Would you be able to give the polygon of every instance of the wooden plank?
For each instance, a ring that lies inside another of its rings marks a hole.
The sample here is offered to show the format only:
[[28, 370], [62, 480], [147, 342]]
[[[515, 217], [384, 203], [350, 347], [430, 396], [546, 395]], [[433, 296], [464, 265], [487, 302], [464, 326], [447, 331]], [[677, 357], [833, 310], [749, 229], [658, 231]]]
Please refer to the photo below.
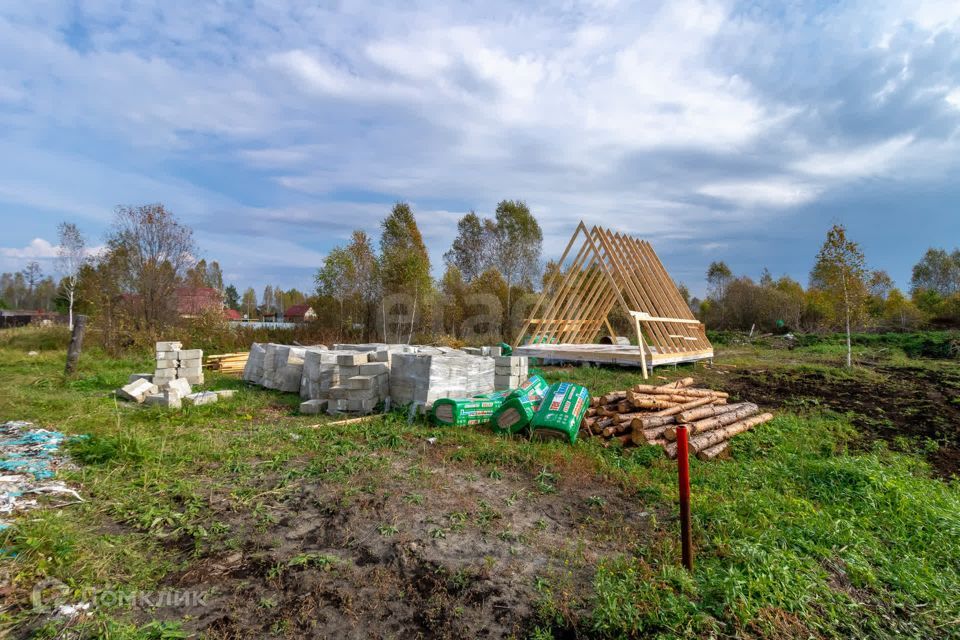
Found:
[[[627, 276], [641, 292], [641, 302], [637, 309], [641, 306], [652, 311], [658, 311], [658, 302], [645, 285], [645, 267], [638, 261], [629, 239], [617, 234], [616, 238], [617, 246], [623, 254], [624, 259], [631, 269]], [[652, 335], [656, 337], [655, 343], [661, 350], [677, 352], [681, 350], [679, 343], [674, 343], [668, 336], [669, 332], [661, 325], [653, 323], [649, 327]]]
[[[562, 266], [581, 228], [585, 230], [585, 226], [582, 219], [567, 245], [560, 259], [558, 271], [551, 280], [557, 279], [562, 271]], [[550, 287], [545, 284], [542, 293], [537, 302], [534, 306], [530, 313], [530, 317], [536, 317], [540, 307], [547, 295]], [[523, 327], [515, 339], [518, 345], [523, 336], [529, 327], [529, 322], [523, 326]]]

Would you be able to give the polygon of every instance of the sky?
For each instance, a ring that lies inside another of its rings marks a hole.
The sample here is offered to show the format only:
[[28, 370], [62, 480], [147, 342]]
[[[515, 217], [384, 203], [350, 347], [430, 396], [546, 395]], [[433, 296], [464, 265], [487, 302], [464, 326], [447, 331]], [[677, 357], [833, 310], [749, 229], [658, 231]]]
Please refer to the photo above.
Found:
[[840, 222], [863, 248], [870, 268], [886, 269], [901, 287], [908, 288], [911, 267], [929, 246], [960, 246], [960, 1], [712, 1], [412, 2], [51, 2], [0, 2], [0, 271], [18, 270], [35, 258], [52, 274], [59, 221], [76, 222], [92, 246], [101, 246], [117, 205], [162, 202], [193, 229], [203, 258], [220, 261], [227, 282], [242, 288], [270, 284], [309, 290], [325, 254], [359, 228], [379, 236], [379, 223], [396, 200], [413, 205], [438, 277], [459, 217], [469, 210], [489, 216], [501, 199], [525, 199], [544, 229], [544, 258], [557, 258], [580, 219], [649, 239], [675, 279], [702, 296], [705, 270], [712, 260], [725, 260], [735, 272], [757, 278], [765, 267], [804, 282], [828, 227]]

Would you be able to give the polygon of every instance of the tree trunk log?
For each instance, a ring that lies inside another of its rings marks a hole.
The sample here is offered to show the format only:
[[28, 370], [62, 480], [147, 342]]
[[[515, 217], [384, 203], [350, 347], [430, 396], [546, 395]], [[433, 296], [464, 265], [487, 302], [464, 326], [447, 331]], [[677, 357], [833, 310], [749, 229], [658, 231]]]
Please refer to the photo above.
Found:
[[65, 370], [66, 376], [71, 376], [75, 373], [81, 352], [87, 317], [88, 316], [80, 314], [75, 317], [70, 342], [68, 347]]
[[742, 407], [736, 410], [718, 415], [714, 417], [701, 420], [690, 423], [690, 435], [693, 436], [729, 425], [758, 413], [759, 409], [757, 405], [752, 403], [745, 403]]
[[640, 430], [674, 424], [676, 420], [676, 416], [661, 416], [652, 415], [645, 417], [638, 417], [631, 421], [631, 424], [634, 430]]
[[671, 383], [664, 384], [657, 387], [658, 389], [671, 390], [679, 389], [692, 386], [695, 383], [694, 378], [690, 377], [686, 377]]
[[736, 403], [727, 405], [710, 405], [683, 411], [677, 414], [677, 419], [678, 423], [689, 423], [740, 409], [748, 403]]
[[[754, 404], [750, 403], [743, 403], [743, 405], [734, 410], [687, 424], [689, 431], [691, 437], [708, 431], [713, 430], [738, 421], [755, 414], [759, 411], [758, 407]], [[676, 426], [665, 430], [664, 436], [667, 440], [672, 441], [676, 440]]]
[[[698, 453], [703, 450], [710, 448], [758, 425], [773, 419], [773, 413], [763, 413], [702, 434], [690, 439], [689, 444], [690, 450]], [[667, 454], [670, 458], [675, 458], [677, 454], [677, 445], [674, 441], [665, 446]]]
[[706, 397], [688, 401], [680, 405], [660, 411], [655, 414], [657, 416], [670, 416], [701, 406], [708, 404], [715, 401], [715, 398]]
[[642, 445], [647, 444], [657, 439], [663, 439], [663, 431], [670, 425], [665, 425], [663, 426], [655, 427], [648, 429], [638, 429], [634, 428], [631, 435], [633, 439], [634, 444]]
[[718, 444], [700, 451], [696, 454], [698, 459], [705, 461], [717, 459], [729, 458], [731, 456], [728, 441], [724, 441]]

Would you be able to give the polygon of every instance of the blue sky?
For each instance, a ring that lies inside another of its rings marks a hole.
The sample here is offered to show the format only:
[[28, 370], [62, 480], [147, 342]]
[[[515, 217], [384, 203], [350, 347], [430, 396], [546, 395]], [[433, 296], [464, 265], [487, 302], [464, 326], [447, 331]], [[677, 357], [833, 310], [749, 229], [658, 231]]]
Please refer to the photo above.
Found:
[[960, 246], [960, 3], [955, 1], [733, 2], [722, 1], [509, 3], [358, 2], [340, 5], [273, 2], [42, 2], [4, 3], [0, 11], [0, 270], [14, 270], [37, 258], [52, 272], [58, 221], [73, 220], [97, 246], [110, 223], [114, 205], [162, 201], [194, 229], [204, 257], [219, 260], [229, 282], [261, 288], [267, 283], [308, 288], [324, 254], [357, 227], [374, 233], [393, 201], [413, 204], [437, 271], [460, 215], [471, 209], [487, 215], [502, 198], [525, 198], [545, 229], [545, 257], [557, 257], [579, 218], [649, 238], [674, 276], [702, 294], [704, 270], [711, 260], [723, 259], [737, 272], [757, 277], [764, 267], [805, 280], [828, 225], [840, 221], [863, 246], [870, 266], [885, 269], [906, 288], [911, 266], [928, 246]]

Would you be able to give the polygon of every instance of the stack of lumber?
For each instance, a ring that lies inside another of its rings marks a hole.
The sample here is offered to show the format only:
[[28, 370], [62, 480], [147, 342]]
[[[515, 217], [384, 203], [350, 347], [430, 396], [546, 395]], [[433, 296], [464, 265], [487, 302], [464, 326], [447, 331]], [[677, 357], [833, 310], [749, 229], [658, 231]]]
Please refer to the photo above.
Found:
[[248, 351], [239, 353], [232, 353], [208, 355], [205, 366], [213, 370], [217, 370], [225, 374], [242, 374], [249, 355]]
[[693, 378], [685, 378], [675, 382], [659, 386], [640, 384], [629, 390], [611, 392], [603, 396], [594, 398], [581, 426], [584, 435], [605, 438], [608, 444], [616, 439], [625, 446], [662, 446], [671, 459], [677, 456], [676, 433], [678, 425], [687, 425], [690, 451], [704, 461], [728, 455], [728, 439], [774, 418], [771, 413], [760, 413], [758, 406], [750, 402], [728, 403], [728, 393], [695, 387]]

